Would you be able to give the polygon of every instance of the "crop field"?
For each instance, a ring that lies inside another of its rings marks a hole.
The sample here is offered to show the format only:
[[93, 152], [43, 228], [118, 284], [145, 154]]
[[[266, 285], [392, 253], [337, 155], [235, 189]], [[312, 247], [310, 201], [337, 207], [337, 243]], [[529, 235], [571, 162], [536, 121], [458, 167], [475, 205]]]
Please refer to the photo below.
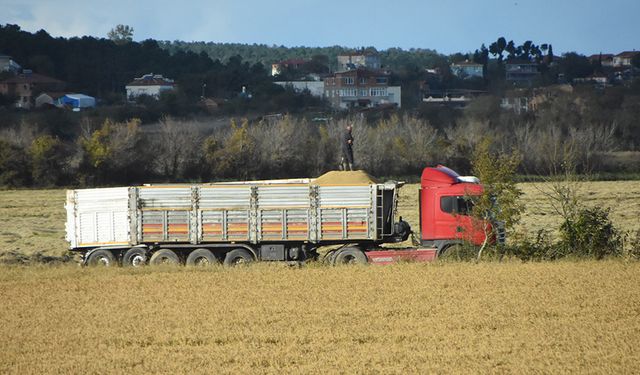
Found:
[[73, 266], [0, 266], [0, 374], [54, 373], [318, 373], [639, 373], [640, 369], [637, 352], [640, 335], [640, 263], [617, 261], [552, 262], [548, 263], [468, 263], [402, 264], [391, 266], [360, 266], [292, 268], [277, 264], [261, 264], [232, 269], [147, 268], [143, 269], [90, 269]]
[[[16, 190], [0, 191], [0, 261], [38, 254], [48, 257], [60, 257], [66, 253], [67, 244], [64, 240], [64, 225], [66, 214], [64, 210], [65, 190]], [[640, 229], [640, 181], [617, 181], [615, 182], [588, 182], [583, 184], [580, 193], [587, 205], [606, 207], [610, 207], [612, 220], [621, 230], [632, 231]], [[540, 229], [549, 229], [552, 233], [559, 227], [561, 220], [555, 213], [543, 193], [549, 189], [548, 183], [525, 183], [519, 185], [525, 193], [523, 199], [526, 210], [519, 230], [533, 234]], [[409, 184], [400, 189], [399, 214], [417, 230], [419, 226], [417, 201], [419, 184]]]
[[[281, 264], [254, 264], [249, 267], [196, 269], [163, 267], [139, 269], [87, 269], [71, 263], [52, 265], [0, 265], [0, 373], [319, 373], [639, 373], [637, 351], [640, 335], [640, 262], [610, 261], [566, 261], [524, 264], [519, 262], [405, 264], [364, 267], [327, 267], [317, 264], [295, 269]], [[0, 261], [34, 258], [44, 262], [64, 256], [64, 190], [2, 191], [0, 197]], [[592, 182], [582, 187], [586, 204], [611, 207], [613, 221], [623, 230], [637, 230], [640, 213], [640, 182]], [[522, 229], [558, 228], [560, 221], [542, 195], [540, 186], [522, 184], [526, 209]], [[401, 192], [399, 213], [417, 228], [417, 185], [407, 185]]]

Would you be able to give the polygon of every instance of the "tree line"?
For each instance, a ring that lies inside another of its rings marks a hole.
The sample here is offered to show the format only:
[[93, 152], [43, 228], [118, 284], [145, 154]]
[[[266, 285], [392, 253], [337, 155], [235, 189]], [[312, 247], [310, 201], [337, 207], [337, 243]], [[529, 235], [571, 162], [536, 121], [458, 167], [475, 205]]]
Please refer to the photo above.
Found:
[[313, 177], [339, 167], [342, 134], [347, 124], [353, 124], [355, 165], [377, 176], [416, 180], [425, 166], [444, 164], [463, 173], [470, 173], [474, 150], [483, 138], [490, 137], [495, 150], [502, 152], [516, 151], [522, 155], [518, 174], [550, 175], [570, 155], [575, 158], [576, 171], [580, 173], [606, 172], [639, 173], [638, 152], [616, 152], [633, 147], [637, 149], [638, 127], [623, 128], [624, 116], [640, 115], [640, 101], [634, 104], [634, 114], [627, 113], [612, 121], [605, 122], [577, 120], [573, 122], [564, 120], [575, 109], [560, 101], [537, 119], [507, 116], [497, 120], [468, 110], [453, 126], [439, 128], [426, 119], [409, 115], [393, 115], [371, 122], [359, 116], [330, 120], [320, 123], [292, 115], [259, 120], [235, 119], [214, 126], [205, 119], [199, 121], [165, 118], [157, 123], [144, 125], [137, 119], [118, 122], [107, 119], [100, 123], [83, 122], [74, 137], [62, 138], [34, 124], [25, 124], [0, 131], [0, 185], [9, 187], [92, 186], [122, 185], [161, 182], [238, 180]]

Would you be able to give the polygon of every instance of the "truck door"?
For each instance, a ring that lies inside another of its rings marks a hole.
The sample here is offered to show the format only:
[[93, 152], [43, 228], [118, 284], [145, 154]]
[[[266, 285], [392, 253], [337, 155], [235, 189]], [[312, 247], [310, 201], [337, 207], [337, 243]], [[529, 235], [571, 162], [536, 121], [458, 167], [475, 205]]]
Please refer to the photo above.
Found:
[[439, 195], [436, 203], [435, 218], [434, 222], [435, 230], [435, 238], [440, 239], [469, 239], [470, 233], [472, 226], [472, 220], [471, 216], [472, 202], [461, 195]]

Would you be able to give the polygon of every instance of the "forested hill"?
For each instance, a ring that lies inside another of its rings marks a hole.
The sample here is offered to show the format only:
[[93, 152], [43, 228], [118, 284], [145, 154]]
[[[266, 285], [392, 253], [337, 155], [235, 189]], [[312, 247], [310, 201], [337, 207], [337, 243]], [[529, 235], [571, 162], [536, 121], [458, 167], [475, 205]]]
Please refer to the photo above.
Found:
[[124, 92], [124, 86], [134, 78], [149, 73], [162, 74], [177, 81], [181, 90], [189, 96], [199, 97], [203, 83], [207, 83], [209, 96], [227, 96], [232, 92], [238, 92], [243, 84], [252, 87], [271, 84], [267, 69], [261, 64], [250, 64], [237, 56], [222, 62], [211, 58], [204, 53], [199, 54], [188, 51], [177, 51], [173, 53], [162, 47], [154, 40], [118, 44], [109, 39], [92, 37], [54, 38], [43, 30], [33, 33], [21, 30], [18, 25], [0, 25], [0, 53], [12, 56], [23, 68], [62, 80], [67, 83], [67, 90], [74, 90], [107, 99], [110, 94], [120, 94]]
[[338, 55], [358, 51], [375, 52], [380, 55], [383, 65], [394, 70], [400, 70], [409, 66], [434, 67], [446, 60], [446, 56], [439, 54], [435, 50], [414, 48], [407, 50], [399, 48], [391, 48], [379, 51], [372, 47], [364, 47], [352, 48], [340, 46], [318, 47], [290, 47], [260, 44], [221, 43], [207, 42], [162, 41], [158, 44], [172, 53], [180, 51], [188, 51], [198, 53], [204, 52], [213, 59], [217, 59], [223, 62], [234, 56], [240, 56], [249, 63], [261, 63], [266, 66], [270, 66], [270, 64], [292, 58], [310, 59], [315, 56], [326, 56], [331, 68], [336, 68]]

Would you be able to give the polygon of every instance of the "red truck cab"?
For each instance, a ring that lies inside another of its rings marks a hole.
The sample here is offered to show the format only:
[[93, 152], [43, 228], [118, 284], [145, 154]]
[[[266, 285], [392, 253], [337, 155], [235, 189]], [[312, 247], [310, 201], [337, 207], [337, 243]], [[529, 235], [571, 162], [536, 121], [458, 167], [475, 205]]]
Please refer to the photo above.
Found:
[[[482, 194], [483, 188], [479, 180], [475, 177], [463, 177], [454, 171], [446, 167], [439, 165], [435, 167], [428, 167], [424, 169], [421, 178], [421, 187], [419, 193], [419, 198], [421, 241], [423, 246], [431, 246], [437, 248], [439, 253], [444, 252], [450, 246], [467, 242], [479, 246], [484, 242], [485, 238], [484, 226], [491, 224], [480, 222], [471, 216], [472, 203], [469, 197]], [[487, 233], [491, 232], [489, 225]]]

